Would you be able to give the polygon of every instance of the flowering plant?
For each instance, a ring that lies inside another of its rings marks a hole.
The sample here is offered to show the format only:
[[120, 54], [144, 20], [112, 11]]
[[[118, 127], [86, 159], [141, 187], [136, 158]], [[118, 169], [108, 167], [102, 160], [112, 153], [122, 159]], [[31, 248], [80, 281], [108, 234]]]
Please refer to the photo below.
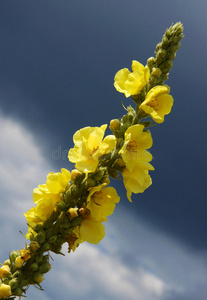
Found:
[[34, 285], [42, 289], [40, 285], [44, 278], [44, 274], [48, 272], [51, 268], [49, 252], [61, 254], [62, 245], [68, 242], [68, 252], [75, 251], [80, 244], [84, 242], [98, 244], [105, 235], [104, 223], [113, 212], [120, 199], [115, 189], [110, 186], [110, 178], [122, 178], [127, 194], [127, 198], [131, 201], [132, 194], [141, 193], [151, 185], [152, 181], [149, 172], [154, 169], [150, 162], [152, 161], [152, 154], [147, 150], [151, 148], [153, 142], [149, 128], [154, 123], [163, 123], [165, 115], [170, 113], [173, 103], [173, 98], [170, 94], [170, 88], [165, 84], [177, 51], [180, 47], [180, 42], [183, 36], [183, 28], [181, 23], [177, 23], [166, 30], [161, 42], [156, 46], [155, 57], [149, 58], [145, 67], [136, 60], [132, 60], [132, 73], [126, 67], [117, 72], [114, 79], [114, 86], [119, 92], [124, 94], [127, 98], [131, 96], [135, 104], [134, 108], [130, 105], [126, 108], [127, 112], [122, 118], [111, 120], [110, 127], [112, 134], [104, 137], [107, 126], [106, 124], [99, 127], [86, 127], [79, 130], [73, 135], [74, 147], [68, 151], [68, 159], [76, 165], [71, 172], [63, 168], [59, 173], [49, 173], [45, 184], [40, 184], [33, 192], [33, 198], [34, 206], [24, 214], [27, 220], [28, 230], [25, 236], [28, 241], [25, 247], [18, 251], [11, 251], [9, 257], [0, 268], [0, 299], [13, 299], [17, 296], [24, 296], [29, 285]]

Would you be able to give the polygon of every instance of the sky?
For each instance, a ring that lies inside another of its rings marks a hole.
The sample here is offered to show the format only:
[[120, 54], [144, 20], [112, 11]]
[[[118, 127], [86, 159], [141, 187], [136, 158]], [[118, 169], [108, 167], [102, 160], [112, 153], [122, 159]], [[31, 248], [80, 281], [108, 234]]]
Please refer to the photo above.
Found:
[[113, 214], [105, 224], [106, 236], [97, 246], [85, 243], [80, 246], [75, 253], [67, 254], [67, 247], [64, 246], [65, 257], [53, 255], [52, 268], [42, 283], [44, 293], [32, 287], [27, 292], [28, 299], [51, 300], [61, 299], [88, 300], [121, 299], [156, 300], [206, 300], [207, 288], [207, 239], [206, 235], [207, 215], [206, 186], [206, 128], [205, 113], [207, 106], [204, 95], [206, 82], [206, 54], [207, 46], [206, 35], [207, 21], [206, 17], [207, 5], [206, 1], [124, 0], [103, 1], [99, 0], [77, 1], [61, 0], [1, 0], [0, 5], [0, 178], [0, 222], [1, 226], [0, 259], [2, 263], [7, 259], [9, 251], [24, 247], [25, 239], [18, 231], [27, 232], [27, 227], [23, 213], [32, 207], [32, 190], [40, 184], [45, 183], [47, 174], [52, 171], [57, 173], [62, 167], [71, 170], [74, 166], [67, 160], [67, 152], [73, 145], [72, 135], [81, 127], [109, 124], [111, 119], [121, 117], [125, 112], [122, 105], [133, 105], [133, 101], [116, 91], [113, 85], [114, 74], [123, 67], [131, 68], [131, 60], [137, 60], [145, 65], [148, 58], [154, 55], [155, 46], [161, 39], [167, 27], [178, 21], [183, 22], [185, 35], [166, 84], [170, 85], [174, 103], [172, 111], [165, 119], [163, 124], [151, 128], [153, 146], [150, 150], [153, 156], [152, 164], [155, 168], [151, 175], [154, 184], [142, 194], [133, 195], [131, 204], [127, 199], [125, 190], [121, 181], [111, 183], [115, 187], [121, 199]]

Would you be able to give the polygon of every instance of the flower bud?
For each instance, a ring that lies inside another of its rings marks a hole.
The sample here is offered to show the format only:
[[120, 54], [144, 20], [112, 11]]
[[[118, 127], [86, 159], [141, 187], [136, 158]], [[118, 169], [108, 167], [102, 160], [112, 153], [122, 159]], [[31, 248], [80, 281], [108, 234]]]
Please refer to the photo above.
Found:
[[7, 265], [3, 265], [0, 269], [0, 278], [2, 278], [6, 277], [6, 275], [10, 274], [10, 267]]
[[10, 260], [13, 262], [15, 262], [16, 258], [20, 255], [19, 252], [19, 251], [12, 250], [10, 253]]
[[167, 52], [163, 49], [161, 49], [158, 53], [158, 54], [163, 60], [166, 56]]
[[35, 274], [33, 278], [35, 282], [39, 284], [44, 280], [44, 276], [41, 274]]
[[45, 253], [45, 251], [49, 251], [50, 249], [50, 244], [46, 242], [46, 244], [45, 242], [42, 246], [42, 249]]
[[19, 281], [17, 278], [13, 278], [10, 282], [9, 284], [11, 288], [11, 289], [15, 289], [18, 285]]
[[48, 262], [46, 263], [45, 263], [39, 267], [39, 272], [42, 274], [47, 273], [49, 270], [50, 272], [51, 266], [49, 262]]
[[45, 241], [45, 233], [41, 231], [41, 232], [38, 233], [35, 238], [37, 240], [38, 244], [42, 245], [41, 244]]
[[5, 298], [6, 298], [12, 295], [11, 290], [11, 286], [6, 284], [1, 284], [0, 289], [0, 297]]
[[100, 168], [97, 173], [96, 173], [94, 177], [95, 181], [100, 181], [107, 171], [107, 168], [103, 168], [105, 167], [101, 168]]
[[24, 279], [21, 281], [20, 282], [18, 285], [21, 289], [22, 288], [25, 286], [28, 286], [29, 284], [30, 283], [28, 279]]
[[61, 211], [62, 211], [66, 210], [67, 206], [66, 205], [63, 201], [59, 201], [57, 204], [57, 208]]
[[22, 291], [19, 287], [18, 287], [14, 289], [12, 293], [13, 295], [17, 296], [21, 296], [23, 292]]
[[76, 169], [73, 169], [71, 172], [71, 182], [73, 183], [77, 183], [77, 181], [79, 178], [81, 182], [82, 178], [82, 173]]
[[40, 247], [39, 243], [36, 241], [32, 241], [30, 244], [29, 248], [31, 251], [32, 252], [36, 252]]
[[119, 120], [118, 119], [114, 119], [110, 121], [110, 127], [111, 131], [114, 131], [119, 129], [121, 124]]
[[4, 265], [6, 265], [11, 266], [11, 262], [8, 258], [8, 260], [4, 261]]
[[39, 267], [37, 263], [32, 263], [29, 267], [29, 271], [32, 272], [33, 272], [37, 271]]
[[154, 66], [155, 62], [155, 58], [154, 57], [150, 57], [149, 59], [148, 57], [147, 64], [149, 68], [152, 68]]
[[43, 257], [42, 255], [37, 255], [35, 260], [36, 260], [37, 263], [40, 263], [42, 261]]
[[88, 178], [85, 182], [86, 187], [87, 189], [91, 187], [94, 187], [96, 184], [95, 180], [91, 178]]
[[160, 77], [162, 73], [162, 71], [158, 68], [153, 68], [152, 71], [152, 73], [151, 73], [153, 76]]

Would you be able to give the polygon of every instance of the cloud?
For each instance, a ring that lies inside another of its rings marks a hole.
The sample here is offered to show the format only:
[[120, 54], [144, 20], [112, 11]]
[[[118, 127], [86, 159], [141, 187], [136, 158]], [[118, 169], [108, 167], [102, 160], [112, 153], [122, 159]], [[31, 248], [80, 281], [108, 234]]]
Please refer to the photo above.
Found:
[[[150, 224], [125, 210], [119, 204], [114, 213], [106, 223], [106, 238], [97, 246], [84, 243], [74, 253], [68, 254], [66, 244], [63, 248], [66, 257], [51, 254], [55, 262], [51, 260], [52, 270], [46, 275], [42, 285], [46, 292], [41, 292], [32, 287], [28, 290], [27, 295], [30, 300], [45, 300], [68, 299], [101, 300], [110, 299], [114, 300], [118, 299], [157, 300], [193, 299], [202, 300], [207, 282], [206, 257], [205, 253], [200, 254], [190, 251], [181, 244], [156, 229]], [[0, 114], [0, 125], [1, 129], [0, 136], [0, 172], [1, 208], [0, 212], [1, 222], [1, 241], [0, 256], [1, 262], [8, 258], [8, 252], [14, 249], [21, 249], [24, 245], [25, 240], [18, 232], [19, 228], [24, 232], [27, 228], [23, 212], [27, 211], [32, 205], [32, 190], [39, 184], [45, 182], [47, 173], [51, 171], [56, 171], [46, 160], [42, 155], [41, 148], [36, 141], [35, 136], [25, 127], [17, 121]]]
[[39, 184], [45, 182], [46, 174], [51, 170], [51, 166], [49, 166], [43, 157], [40, 147], [37, 144], [32, 134], [21, 124], [13, 119], [7, 117], [0, 113], [0, 188], [1, 194], [0, 201], [1, 207], [0, 211], [1, 223], [1, 231], [2, 235], [5, 235], [4, 244], [1, 243], [1, 252], [6, 246], [15, 246], [14, 239], [20, 247], [21, 234], [18, 235], [19, 241], [16, 236], [20, 229], [24, 232], [27, 227], [23, 213], [27, 211], [32, 205], [32, 190]]

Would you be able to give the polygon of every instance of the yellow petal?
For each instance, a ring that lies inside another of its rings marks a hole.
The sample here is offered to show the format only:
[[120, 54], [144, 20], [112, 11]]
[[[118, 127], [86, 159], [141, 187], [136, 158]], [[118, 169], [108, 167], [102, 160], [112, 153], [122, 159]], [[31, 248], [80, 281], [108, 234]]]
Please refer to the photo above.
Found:
[[93, 244], [97, 244], [104, 238], [105, 234], [105, 230], [104, 225], [100, 222], [88, 219], [84, 219], [81, 223], [80, 230], [80, 239], [88, 242]]

